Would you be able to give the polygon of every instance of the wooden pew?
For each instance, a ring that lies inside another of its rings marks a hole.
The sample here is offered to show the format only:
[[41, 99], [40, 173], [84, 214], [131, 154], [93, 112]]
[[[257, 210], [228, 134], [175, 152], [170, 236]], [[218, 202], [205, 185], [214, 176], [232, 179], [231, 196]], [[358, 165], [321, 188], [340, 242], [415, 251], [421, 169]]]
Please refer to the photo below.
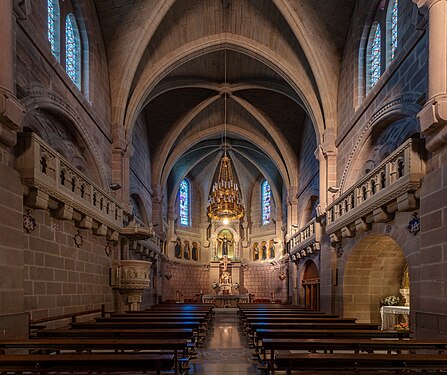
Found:
[[52, 355], [6, 355], [0, 356], [0, 372], [15, 372], [20, 373], [24, 372], [39, 373], [55, 372], [59, 371], [68, 372], [67, 369], [71, 372], [95, 372], [99, 373], [110, 372], [142, 372], [153, 371], [160, 375], [162, 370], [169, 370], [173, 367], [174, 361], [174, 355], [162, 354], [142, 353], [144, 354], [74, 354]]
[[270, 370], [273, 371], [275, 362], [274, 352], [280, 350], [304, 350], [309, 351], [324, 350], [325, 353], [331, 353], [342, 350], [345, 351], [351, 351], [355, 354], [362, 352], [370, 353], [376, 351], [385, 351], [389, 354], [395, 352], [399, 354], [403, 351], [414, 352], [418, 350], [423, 351], [431, 351], [440, 354], [446, 353], [447, 349], [447, 341], [413, 340], [382, 340], [360, 339], [353, 338], [347, 339], [342, 339], [262, 339], [262, 347], [264, 354], [266, 351], [270, 353]]
[[292, 323], [294, 322], [286, 323], [268, 322], [250, 323], [250, 328], [252, 331], [256, 331], [260, 329], [283, 329], [312, 330], [374, 330], [378, 330], [379, 326], [377, 324], [369, 323], [351, 323], [337, 322], [336, 321], [332, 322], [302, 323]]
[[46, 354], [73, 351], [77, 353], [86, 352], [91, 352], [97, 350], [106, 350], [118, 352], [133, 351], [162, 350], [171, 352], [174, 356], [174, 365], [175, 373], [178, 373], [178, 352], [185, 354], [187, 350], [187, 345], [188, 341], [185, 339], [94, 339], [75, 339], [65, 338], [59, 339], [55, 338], [47, 339], [40, 339], [16, 340], [0, 340], [0, 354], [7, 355], [7, 351], [13, 349], [25, 349], [36, 354]]
[[65, 329], [44, 330], [37, 332], [37, 337], [71, 338], [136, 338], [159, 339], [182, 339], [193, 340], [193, 329], [128, 329], [110, 328], [94, 329], [73, 329], [63, 328]]
[[288, 375], [292, 374], [292, 371], [299, 371], [312, 370], [312, 373], [323, 371], [335, 372], [338, 374], [345, 372], [349, 373], [364, 374], [364, 371], [371, 371], [392, 372], [398, 374], [411, 370], [416, 371], [430, 372], [443, 371], [447, 371], [447, 355], [413, 354], [301, 354], [280, 351], [276, 353], [276, 366], [278, 370], [285, 370]]
[[159, 329], [163, 328], [172, 329], [181, 329], [185, 328], [188, 329], [198, 330], [200, 323], [196, 321], [179, 321], [181, 322], [173, 321], [149, 322], [109, 322], [78, 322], [70, 324], [71, 328], [76, 329], [133, 329], [137, 330], [142, 329]]

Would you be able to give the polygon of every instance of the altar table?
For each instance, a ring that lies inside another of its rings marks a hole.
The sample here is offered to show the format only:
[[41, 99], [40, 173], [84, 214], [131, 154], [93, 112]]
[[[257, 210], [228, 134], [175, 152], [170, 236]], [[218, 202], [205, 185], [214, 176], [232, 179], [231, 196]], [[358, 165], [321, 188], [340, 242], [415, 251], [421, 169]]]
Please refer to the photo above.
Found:
[[399, 323], [398, 320], [398, 316], [402, 314], [408, 316], [410, 313], [410, 306], [382, 306], [380, 310], [382, 323], [380, 328], [383, 330], [393, 330], [395, 325]]
[[226, 294], [223, 294], [219, 295], [204, 295], [203, 298], [203, 303], [212, 303], [212, 302], [216, 303], [217, 308], [218, 307], [236, 307], [237, 303], [249, 303], [249, 298], [248, 294], [246, 295], [236, 295]]

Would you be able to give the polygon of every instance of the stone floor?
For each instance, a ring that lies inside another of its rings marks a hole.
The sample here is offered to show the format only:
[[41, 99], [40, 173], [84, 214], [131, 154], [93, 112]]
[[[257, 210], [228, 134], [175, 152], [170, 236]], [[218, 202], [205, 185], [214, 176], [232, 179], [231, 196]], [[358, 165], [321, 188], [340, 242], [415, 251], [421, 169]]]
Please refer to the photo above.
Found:
[[258, 362], [254, 361], [252, 356], [253, 350], [249, 348], [244, 333], [238, 330], [238, 324], [237, 309], [229, 308], [216, 308], [213, 325], [210, 329], [203, 345], [198, 351], [197, 358], [190, 361], [189, 365], [190, 369], [189, 374], [204, 374], [208, 375], [229, 374], [261, 374], [257, 369]]

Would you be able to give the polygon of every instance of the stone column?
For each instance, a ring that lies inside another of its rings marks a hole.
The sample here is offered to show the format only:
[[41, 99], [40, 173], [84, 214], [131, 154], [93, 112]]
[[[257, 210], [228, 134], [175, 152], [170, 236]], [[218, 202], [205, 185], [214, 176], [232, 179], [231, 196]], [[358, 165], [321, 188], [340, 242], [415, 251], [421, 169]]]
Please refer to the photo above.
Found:
[[[14, 146], [16, 142], [16, 131], [20, 128], [24, 115], [24, 111], [22, 106], [19, 102], [15, 95], [14, 78], [14, 66], [15, 52], [14, 37], [15, 19], [13, 13], [13, 0], [4, 0], [0, 2], [0, 42], [1, 58], [0, 81], [0, 142], [4, 151], [8, 147]], [[0, 161], [6, 163], [10, 160], [2, 150], [2, 157]]]
[[14, 75], [15, 45], [14, 39], [16, 22], [13, 12], [13, 0], [1, 0], [0, 5], [0, 49], [1, 53], [0, 72], [0, 200], [3, 218], [0, 222], [0, 272], [2, 279], [0, 286], [0, 338], [24, 338], [28, 336], [28, 314], [24, 312], [24, 246], [25, 242], [23, 224], [23, 188], [20, 177], [12, 167], [11, 147], [16, 144], [16, 134], [22, 123], [24, 115], [23, 107], [15, 96]]
[[114, 142], [112, 146], [112, 182], [120, 184], [122, 188], [115, 192], [116, 198], [126, 212], [130, 212], [131, 210], [129, 199], [130, 164], [131, 150], [127, 139], [126, 138], [124, 127], [120, 125], [118, 126], [114, 126], [113, 136]]
[[413, 0], [419, 7], [428, 12], [429, 19], [428, 30], [428, 39], [429, 43], [428, 48], [428, 100], [424, 107], [418, 115], [420, 122], [421, 130], [427, 138], [426, 146], [429, 151], [433, 152], [447, 144], [447, 41], [445, 36], [447, 35], [447, 0]]
[[447, 221], [442, 219], [442, 213], [447, 211], [447, 196], [445, 192], [447, 177], [447, 20], [447, 0], [413, 0], [428, 17], [428, 101], [418, 115], [421, 129], [426, 139], [426, 147], [431, 153], [427, 168], [429, 172], [424, 178], [420, 194], [420, 214], [421, 230], [416, 242], [420, 245], [420, 251], [417, 255], [418, 263], [412, 262], [409, 257], [410, 289], [415, 292], [410, 294], [410, 321], [417, 338], [442, 339], [442, 334], [438, 328], [447, 324], [447, 318], [445, 314], [445, 307], [447, 303], [447, 295], [438, 291], [445, 289], [446, 279], [444, 271], [447, 265], [441, 249], [447, 247], [447, 240], [445, 234], [447, 230]]

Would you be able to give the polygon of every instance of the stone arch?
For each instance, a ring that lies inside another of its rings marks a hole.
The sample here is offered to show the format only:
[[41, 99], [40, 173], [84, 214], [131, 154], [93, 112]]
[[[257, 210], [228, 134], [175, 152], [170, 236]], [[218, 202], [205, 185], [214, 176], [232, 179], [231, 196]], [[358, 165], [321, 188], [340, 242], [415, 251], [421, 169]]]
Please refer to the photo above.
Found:
[[297, 281], [297, 285], [299, 298], [301, 306], [314, 310], [320, 310], [320, 272], [316, 259], [308, 259], [300, 264], [299, 271], [299, 277]]
[[380, 324], [380, 300], [385, 297], [391, 295], [399, 295], [399, 291], [401, 284], [403, 269], [407, 263], [402, 249], [397, 242], [387, 235], [380, 235], [374, 234], [363, 238], [352, 250], [347, 258], [343, 276], [343, 315], [346, 317], [353, 317], [357, 318], [359, 322], [372, 322]]
[[67, 104], [63, 99], [51, 92], [43, 89], [29, 91], [27, 95], [22, 101], [27, 113], [24, 123], [26, 127], [27, 121], [32, 121], [33, 111], [47, 111], [66, 120], [70, 124], [74, 125], [73, 129], [77, 139], [77, 145], [87, 150], [83, 152], [87, 159], [87, 164], [90, 166], [89, 171], [93, 180], [97, 183], [104, 189], [109, 192], [109, 173], [106, 172], [106, 167], [100, 153], [96, 147], [94, 141], [91, 137], [89, 131], [80, 117], [76, 113], [76, 111]]
[[144, 224], [148, 225], [149, 222], [146, 208], [140, 194], [137, 192], [132, 192], [130, 195], [130, 199], [129, 199], [132, 209], [132, 213], [137, 219], [141, 220]]
[[382, 105], [365, 125], [352, 149], [342, 173], [339, 186], [340, 186], [341, 193], [351, 186], [357, 180], [359, 168], [366, 160], [361, 155], [365, 146], [368, 147], [368, 140], [372, 140], [371, 135], [384, 129], [391, 124], [405, 118], [413, 119], [415, 128], [419, 129], [419, 124], [415, 118], [420, 111], [422, 107], [418, 104], [419, 94], [405, 93], [400, 97], [392, 100]]

